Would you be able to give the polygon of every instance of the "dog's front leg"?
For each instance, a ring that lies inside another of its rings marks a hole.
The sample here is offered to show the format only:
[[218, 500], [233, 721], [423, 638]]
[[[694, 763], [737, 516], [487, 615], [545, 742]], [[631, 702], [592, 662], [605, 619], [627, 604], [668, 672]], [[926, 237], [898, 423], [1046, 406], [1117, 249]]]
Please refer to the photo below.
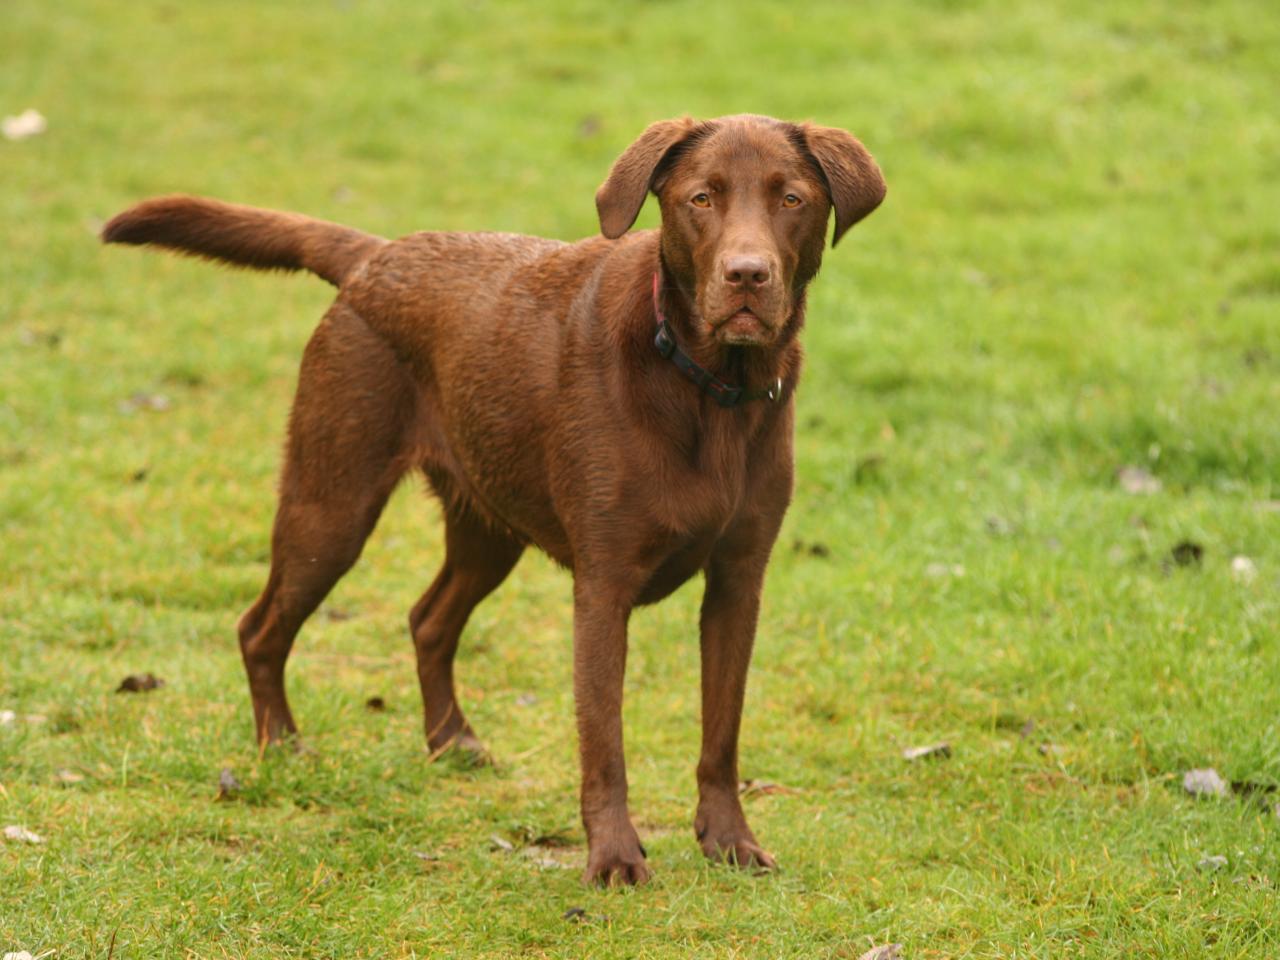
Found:
[[574, 688], [582, 774], [581, 811], [588, 841], [588, 862], [583, 881], [605, 885], [642, 883], [650, 877], [643, 849], [629, 816], [621, 715], [630, 599], [621, 597], [613, 584], [580, 582], [575, 584], [574, 630]]
[[699, 801], [694, 827], [705, 856], [741, 865], [773, 869], [776, 865], [772, 857], [758, 844], [747, 823], [739, 800], [738, 741], [747, 675], [755, 633], [768, 550], [767, 544], [762, 550], [722, 550], [712, 557], [706, 571], [706, 585], [701, 614], [702, 751], [697, 770]]

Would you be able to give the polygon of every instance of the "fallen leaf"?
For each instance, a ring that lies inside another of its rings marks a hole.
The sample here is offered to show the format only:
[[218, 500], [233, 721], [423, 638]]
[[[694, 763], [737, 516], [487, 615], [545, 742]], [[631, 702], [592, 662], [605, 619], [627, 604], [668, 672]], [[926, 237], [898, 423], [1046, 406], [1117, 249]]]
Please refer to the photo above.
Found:
[[41, 134], [47, 130], [47, 120], [39, 111], [29, 107], [20, 114], [4, 117], [0, 124], [0, 131], [7, 140], [14, 141], [20, 141]]
[[54, 778], [57, 782], [68, 785], [79, 783], [85, 780], [85, 776], [68, 768], [62, 768], [55, 772]]
[[354, 618], [355, 614], [347, 610], [340, 608], [329, 607], [325, 609], [323, 614], [326, 619], [331, 622], [343, 622], [348, 621]]
[[41, 844], [45, 842], [44, 838], [37, 834], [19, 825], [9, 825], [4, 828], [3, 833], [6, 839], [15, 842], [23, 842], [33, 844]]
[[1220, 855], [1212, 855], [1204, 858], [1199, 861], [1197, 866], [1201, 871], [1214, 872], [1224, 868], [1228, 865], [1228, 861], [1227, 857]]
[[1008, 537], [1014, 533], [1014, 527], [1012, 523], [1002, 516], [993, 514], [986, 517], [985, 523], [988, 531], [991, 535], [999, 537]]
[[1229, 791], [1229, 787], [1214, 768], [1200, 768], [1188, 771], [1184, 776], [1183, 787], [1187, 793], [1197, 796], [1225, 796]]
[[144, 692], [154, 690], [165, 685], [165, 681], [149, 673], [126, 676], [115, 692]]
[[1149, 495], [1157, 493], [1162, 489], [1162, 481], [1144, 467], [1131, 465], [1120, 468], [1117, 474], [1117, 479], [1121, 487], [1128, 493], [1134, 495]]
[[140, 410], [146, 410], [160, 412], [168, 410], [172, 405], [170, 398], [166, 395], [161, 393], [149, 393], [142, 390], [133, 394], [125, 400], [120, 402], [119, 408], [122, 413], [130, 413]]
[[741, 796], [780, 794], [794, 794], [799, 792], [798, 790], [768, 781], [753, 779], [749, 779], [739, 783], [739, 792]]
[[233, 799], [235, 795], [242, 787], [229, 767], [223, 767], [219, 773], [217, 794], [214, 800], [225, 801]]
[[386, 710], [386, 703], [383, 697], [379, 696], [373, 696], [368, 699], [365, 704], [367, 709], [373, 712], [381, 712]]
[[542, 869], [570, 869], [571, 865], [559, 861], [554, 858], [547, 855], [536, 848], [528, 848], [520, 851], [520, 855]]
[[1230, 566], [1232, 577], [1239, 582], [1247, 584], [1253, 582], [1257, 575], [1257, 569], [1253, 560], [1246, 556], [1238, 555], [1232, 558]]
[[4, 953], [2, 960], [37, 960], [30, 952], [24, 950], [22, 951]]
[[902, 960], [902, 944], [895, 943], [875, 947], [860, 956], [857, 960]]
[[12, 710], [6, 709], [0, 711], [0, 726], [14, 725], [20, 721], [29, 724], [39, 724], [47, 721], [47, 717], [41, 714], [32, 714], [20, 715]]
[[909, 761], [914, 761], [924, 759], [949, 759], [952, 755], [952, 749], [949, 743], [944, 742], [934, 744], [914, 747], [905, 749], [902, 754], [903, 758]]
[[496, 834], [490, 836], [491, 849], [495, 851], [500, 851], [509, 853], [514, 851], [515, 847], [511, 842]]
[[441, 860], [441, 857], [437, 854], [424, 851], [415, 851], [414, 856], [418, 859], [425, 862], [437, 862]]

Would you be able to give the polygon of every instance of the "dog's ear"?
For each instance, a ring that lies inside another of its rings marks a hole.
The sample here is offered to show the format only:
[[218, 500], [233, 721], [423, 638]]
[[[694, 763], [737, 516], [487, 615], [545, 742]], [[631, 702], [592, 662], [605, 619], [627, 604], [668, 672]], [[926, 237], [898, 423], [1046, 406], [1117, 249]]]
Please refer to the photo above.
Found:
[[698, 125], [692, 118], [680, 118], [652, 123], [615, 161], [607, 178], [595, 195], [602, 233], [611, 240], [623, 235], [635, 221], [652, 186], [655, 172], [667, 152], [686, 138]]
[[807, 148], [819, 165], [827, 183], [835, 213], [835, 225], [832, 240], [833, 247], [850, 227], [871, 213], [884, 200], [886, 185], [881, 171], [867, 150], [855, 137], [842, 129], [805, 124], [801, 128]]

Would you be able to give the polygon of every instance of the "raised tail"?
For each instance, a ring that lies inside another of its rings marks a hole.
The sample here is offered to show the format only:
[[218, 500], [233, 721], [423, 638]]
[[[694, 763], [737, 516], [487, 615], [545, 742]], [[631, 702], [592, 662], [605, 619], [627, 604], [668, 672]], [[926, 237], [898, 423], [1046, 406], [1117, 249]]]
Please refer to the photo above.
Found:
[[105, 243], [153, 244], [183, 253], [260, 269], [298, 270], [305, 268], [338, 287], [387, 240], [347, 227], [293, 213], [274, 211], [184, 195], [149, 199], [115, 216], [103, 228], [101, 238]]

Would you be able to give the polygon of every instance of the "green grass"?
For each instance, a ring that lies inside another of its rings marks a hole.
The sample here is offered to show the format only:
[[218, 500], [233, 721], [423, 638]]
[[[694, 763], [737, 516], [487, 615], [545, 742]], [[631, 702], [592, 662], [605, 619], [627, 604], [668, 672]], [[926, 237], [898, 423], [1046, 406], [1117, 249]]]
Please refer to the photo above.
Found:
[[[919, 957], [1273, 957], [1280, 953], [1280, 818], [1247, 801], [1194, 802], [1179, 789], [1186, 768], [1215, 765], [1228, 779], [1280, 783], [1280, 112], [1280, 23], [1270, 2], [1168, 2], [640, 3], [145, 2], [9, 0], [0, 16], [0, 114], [35, 106], [50, 118], [47, 134], [0, 147], [0, 706], [47, 719], [0, 726], [0, 824], [20, 823], [48, 838], [43, 846], [0, 842], [0, 948], [75, 957], [849, 957], [892, 939]], [[747, 799], [749, 817], [784, 872], [760, 879], [705, 865], [691, 836], [697, 721], [696, 583], [633, 619], [626, 713], [633, 806], [657, 876], [641, 891], [584, 890], [570, 683], [570, 580], [533, 555], [472, 620], [459, 665], [464, 704], [500, 762], [483, 771], [426, 761], [405, 614], [440, 562], [438, 509], [411, 484], [399, 491], [356, 571], [303, 633], [290, 668], [294, 707], [314, 753], [259, 758], [232, 626], [264, 581], [280, 440], [300, 352], [330, 293], [315, 279], [259, 276], [96, 244], [99, 222], [137, 198], [178, 189], [308, 212], [392, 235], [418, 229], [500, 229], [576, 238], [595, 231], [592, 194], [614, 156], [653, 118], [749, 111], [846, 126], [865, 140], [887, 172], [889, 201], [829, 256], [812, 295], [799, 413], [797, 494], [771, 568], [743, 735], [743, 774], [792, 788]], [[549, 833], [570, 845], [537, 852], [573, 870], [490, 849], [493, 834], [520, 845]], [[1122, 465], [1149, 468], [1164, 489], [1133, 497], [1115, 481]], [[112, 693], [123, 675], [151, 669], [168, 683], [147, 696]], [[911, 766], [899, 751], [945, 738], [953, 759]], [[1199, 568], [1167, 562], [1182, 539], [1204, 546]], [[123, 409], [136, 392], [164, 394], [167, 411]], [[244, 784], [231, 802], [214, 801], [223, 766]], [[1232, 578], [1234, 555], [1253, 558], [1256, 580]]]

